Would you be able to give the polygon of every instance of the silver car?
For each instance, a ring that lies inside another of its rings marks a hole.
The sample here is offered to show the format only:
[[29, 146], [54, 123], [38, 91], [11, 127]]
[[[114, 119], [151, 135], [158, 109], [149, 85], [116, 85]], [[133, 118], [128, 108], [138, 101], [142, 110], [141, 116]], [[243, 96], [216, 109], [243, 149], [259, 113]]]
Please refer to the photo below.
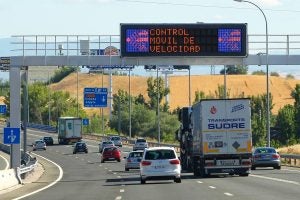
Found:
[[272, 167], [275, 169], [281, 169], [281, 164], [280, 155], [276, 152], [275, 148], [269, 147], [259, 147], [254, 150], [252, 158], [252, 165], [251, 169], [255, 171], [256, 167]]
[[122, 147], [122, 141], [121, 137], [117, 136], [111, 136], [110, 139], [114, 144], [116, 146]]
[[102, 153], [104, 148], [106, 147], [115, 146], [113, 142], [111, 141], [101, 141], [103, 142], [99, 143], [99, 153]]
[[33, 151], [40, 149], [46, 150], [46, 143], [44, 141], [40, 140], [37, 140], [33, 143], [32, 148], [33, 146]]
[[144, 150], [144, 153], [143, 158], [140, 164], [140, 176], [141, 184], [145, 184], [147, 180], [168, 180], [170, 179], [177, 183], [181, 183], [181, 168], [180, 161], [173, 147], [152, 147]]
[[125, 161], [125, 171], [129, 171], [129, 169], [139, 169], [140, 167], [140, 163], [142, 159], [143, 155], [143, 151], [133, 151], [129, 153], [127, 157], [124, 157]]
[[140, 150], [145, 150], [143, 149], [148, 148], [148, 144], [146, 140], [142, 138], [139, 138], [138, 140], [137, 138], [133, 147], [133, 151]]

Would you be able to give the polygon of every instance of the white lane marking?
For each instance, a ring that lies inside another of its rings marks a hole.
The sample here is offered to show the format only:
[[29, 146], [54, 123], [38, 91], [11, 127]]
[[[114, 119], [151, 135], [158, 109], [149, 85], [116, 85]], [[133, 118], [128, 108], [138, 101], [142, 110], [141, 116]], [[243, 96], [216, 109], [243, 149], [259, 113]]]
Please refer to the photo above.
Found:
[[229, 193], [225, 192], [227, 193], [223, 193], [228, 196], [233, 196], [233, 194]]
[[112, 170], [109, 170], [109, 172], [112, 172]]
[[122, 196], [118, 196], [114, 199], [117, 200], [121, 200], [122, 198]]
[[77, 158], [80, 158], [76, 156], [75, 158], [79, 159]]
[[120, 193], [124, 193], [125, 190], [124, 189], [120, 189]]
[[253, 177], [260, 178], [270, 180], [281, 182], [288, 183], [296, 185], [300, 185], [300, 184], [299, 182], [282, 179], [269, 177], [268, 177], [257, 175], [250, 174], [252, 175], [249, 175]]
[[214, 189], [215, 189], [217, 188], [213, 186], [209, 186], [209, 188]]
[[300, 173], [300, 170], [295, 170], [285, 169], [281, 169], [281, 170], [293, 172], [297, 172]]
[[0, 154], [0, 158], [1, 156], [4, 160], [6, 164], [6, 167], [3, 169], [6, 170], [9, 168], [9, 163], [7, 159], [1, 155]]
[[114, 172], [113, 174], [115, 175], [118, 174]]
[[120, 186], [125, 187], [125, 185], [123, 184]]
[[201, 181], [197, 181], [197, 183], [202, 184], [200, 183], [204, 183]]
[[106, 171], [108, 168], [105, 168]]
[[48, 185], [33, 192], [27, 194], [23, 196], [13, 199], [13, 200], [17, 200], [22, 199], [24, 198], [32, 195], [47, 189], [51, 187], [61, 180], [63, 176], [63, 169], [56, 163], [44, 157], [34, 153], [31, 153], [34, 155], [42, 158], [55, 165], [59, 170], [59, 175], [57, 179], [53, 182]]
[[[117, 176], [117, 178], [121, 178], [121, 176]], [[123, 185], [122, 184], [122, 186], [123, 186]]]

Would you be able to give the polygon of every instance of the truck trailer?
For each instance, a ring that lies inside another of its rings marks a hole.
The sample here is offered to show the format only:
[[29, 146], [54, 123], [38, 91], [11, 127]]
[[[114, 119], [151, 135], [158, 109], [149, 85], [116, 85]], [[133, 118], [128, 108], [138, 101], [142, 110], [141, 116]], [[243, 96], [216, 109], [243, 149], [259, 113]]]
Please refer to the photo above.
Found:
[[246, 98], [240, 98], [238, 99], [208, 99], [202, 100], [191, 107], [185, 107], [180, 110], [179, 114], [179, 118], [181, 125], [177, 133], [177, 138], [180, 143], [180, 154], [182, 169], [188, 171], [193, 172], [195, 176], [205, 177], [211, 174], [215, 174], [224, 173], [232, 175], [236, 174], [242, 176], [248, 176], [251, 168], [252, 144], [251, 121], [251, 116], [250, 99]]
[[74, 143], [80, 141], [82, 138], [82, 119], [77, 117], [60, 117], [58, 120], [58, 143], [61, 144], [65, 144]]

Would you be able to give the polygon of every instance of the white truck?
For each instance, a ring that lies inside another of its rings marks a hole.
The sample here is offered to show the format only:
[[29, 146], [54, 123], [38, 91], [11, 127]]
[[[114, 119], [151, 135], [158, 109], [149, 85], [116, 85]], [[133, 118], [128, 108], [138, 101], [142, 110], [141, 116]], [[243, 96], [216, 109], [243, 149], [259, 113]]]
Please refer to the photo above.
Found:
[[74, 143], [80, 141], [82, 138], [82, 119], [77, 117], [60, 117], [58, 120], [58, 143], [61, 144], [65, 144]]
[[193, 105], [191, 109], [185, 109], [190, 113], [185, 115], [186, 120], [181, 117], [181, 121], [190, 124], [180, 126], [186, 128], [183, 130], [179, 130], [178, 140], [180, 141], [180, 145], [183, 150], [181, 153], [183, 168], [189, 171], [193, 171], [195, 176], [199, 176], [204, 177], [210, 174], [221, 173], [226, 173], [231, 175], [236, 174], [243, 176], [248, 176], [251, 168], [252, 145], [251, 122], [251, 116], [250, 99], [242, 98], [238, 99], [220, 99], [202, 100], [194, 105]]

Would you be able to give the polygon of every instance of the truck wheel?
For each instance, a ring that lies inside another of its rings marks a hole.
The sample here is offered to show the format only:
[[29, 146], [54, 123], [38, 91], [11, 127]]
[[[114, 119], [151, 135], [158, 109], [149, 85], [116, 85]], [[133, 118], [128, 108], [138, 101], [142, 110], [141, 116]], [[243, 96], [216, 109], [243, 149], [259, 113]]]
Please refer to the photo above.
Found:
[[251, 170], [255, 170], [257, 168], [253, 166], [252, 165]]
[[141, 184], [145, 184], [146, 182], [146, 180], [142, 178], [140, 178]]
[[197, 162], [194, 162], [193, 166], [193, 170], [194, 176], [199, 177], [197, 176], [201, 176], [200, 170], [200, 166], [198, 166]]
[[125, 168], [125, 171], [129, 171], [129, 168]]
[[239, 176], [245, 177], [249, 176], [249, 173], [241, 173], [243, 174], [239, 174]]

